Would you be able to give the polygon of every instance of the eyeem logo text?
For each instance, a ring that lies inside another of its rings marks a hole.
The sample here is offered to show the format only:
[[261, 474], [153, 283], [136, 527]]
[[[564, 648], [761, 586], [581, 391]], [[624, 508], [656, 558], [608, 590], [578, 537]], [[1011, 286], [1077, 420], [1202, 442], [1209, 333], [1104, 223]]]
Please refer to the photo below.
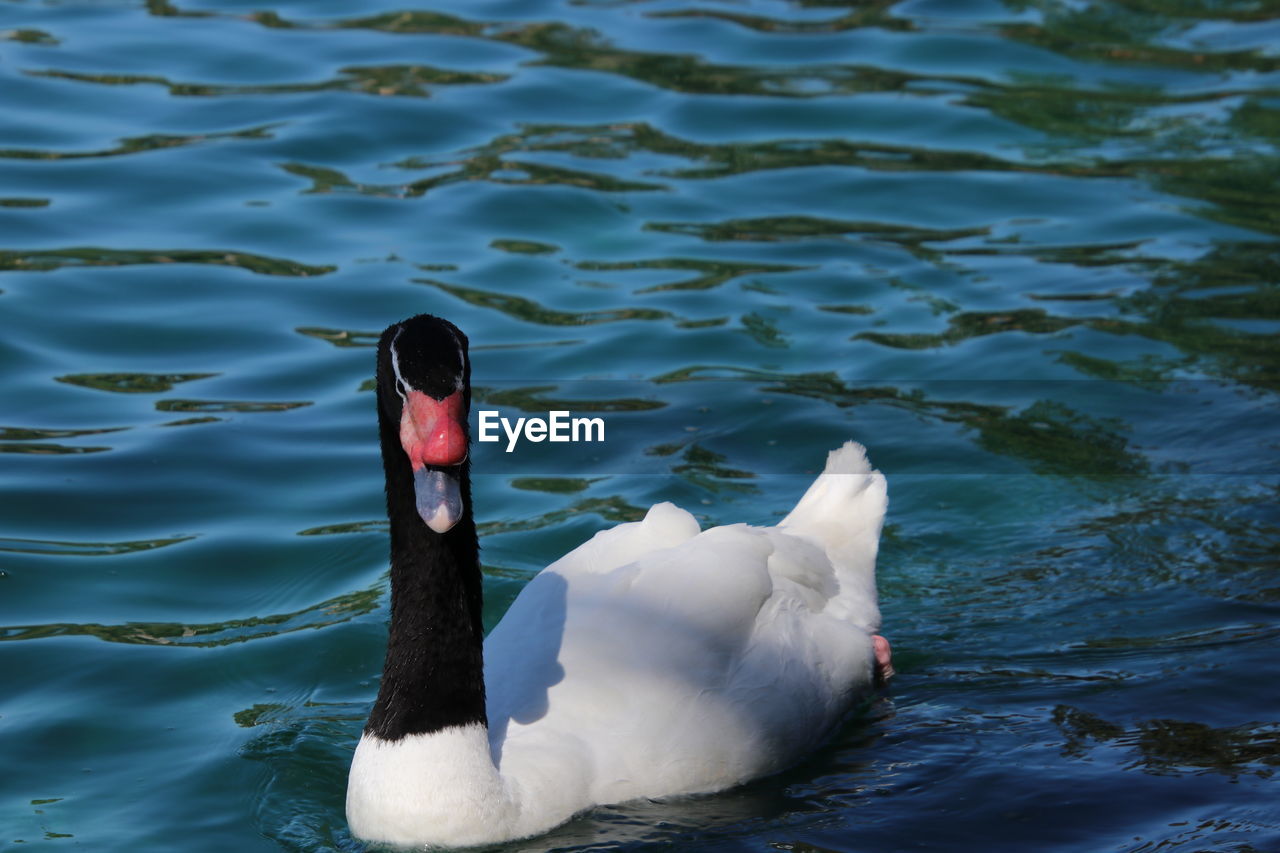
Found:
[[498, 431], [500, 427], [507, 440], [506, 452], [512, 452], [521, 438], [536, 443], [544, 441], [559, 442], [603, 442], [606, 438], [603, 418], [572, 417], [569, 411], [550, 411], [547, 418], [533, 417], [518, 417], [514, 423], [494, 410], [478, 410], [478, 442], [497, 442], [503, 439]]

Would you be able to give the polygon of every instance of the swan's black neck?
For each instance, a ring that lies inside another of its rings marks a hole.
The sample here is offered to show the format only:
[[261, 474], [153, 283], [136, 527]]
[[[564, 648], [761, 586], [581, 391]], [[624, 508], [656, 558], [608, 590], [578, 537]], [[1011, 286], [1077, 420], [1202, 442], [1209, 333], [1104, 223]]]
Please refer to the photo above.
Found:
[[[464, 512], [455, 526], [442, 535], [428, 528], [416, 511], [412, 473], [398, 437], [398, 426], [379, 404], [379, 422], [391, 539], [391, 618], [388, 647], [378, 696], [364, 731], [387, 741], [473, 723], [486, 724], [483, 658], [482, 593], [477, 534], [472, 512], [468, 461], [457, 471]], [[381, 375], [378, 394], [384, 393]]]

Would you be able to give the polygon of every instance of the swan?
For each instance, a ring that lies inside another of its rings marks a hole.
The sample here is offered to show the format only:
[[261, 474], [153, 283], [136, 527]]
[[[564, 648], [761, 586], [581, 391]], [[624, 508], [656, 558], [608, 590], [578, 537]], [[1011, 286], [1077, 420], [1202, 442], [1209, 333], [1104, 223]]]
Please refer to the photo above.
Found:
[[824, 471], [777, 527], [729, 525], [702, 531], [692, 515], [667, 502], [654, 505], [643, 520], [604, 530], [542, 571], [527, 584], [487, 639], [483, 637], [481, 574], [469, 476], [470, 367], [467, 336], [447, 320], [422, 314], [391, 326], [380, 337], [377, 354], [377, 406], [391, 540], [391, 611], [388, 646], [379, 691], [350, 766], [346, 805], [349, 828], [359, 839], [396, 845], [461, 847], [540, 835], [592, 806], [642, 798], [717, 791], [786, 768], [819, 744], [889, 668], [889, 646], [880, 635], [874, 561], [887, 501], [885, 480], [853, 441], [830, 453]]

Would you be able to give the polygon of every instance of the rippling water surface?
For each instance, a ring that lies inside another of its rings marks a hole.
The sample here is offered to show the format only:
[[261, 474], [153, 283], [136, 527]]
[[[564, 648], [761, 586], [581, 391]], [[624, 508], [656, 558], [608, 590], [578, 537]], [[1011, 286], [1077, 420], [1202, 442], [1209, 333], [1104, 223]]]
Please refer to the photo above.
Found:
[[602, 807], [547, 836], [508, 849], [1280, 851], [1280, 438], [1280, 274], [1280, 7], [1270, 0], [1048, 0], [523, 2], [251, 1], [3, 0], [0, 4], [0, 484], [0, 744], [0, 841], [126, 850], [356, 850], [342, 815], [346, 765], [377, 686], [387, 615], [386, 541], [370, 382], [376, 332], [422, 310], [449, 316], [472, 336], [478, 399], [512, 416], [563, 408], [607, 419], [604, 445], [474, 448], [490, 625], [533, 572], [592, 533], [669, 498], [712, 523], [777, 521], [838, 442], [855, 437], [890, 478], [891, 506], [880, 566], [883, 608], [901, 676], [815, 756], [788, 772], [718, 796]]

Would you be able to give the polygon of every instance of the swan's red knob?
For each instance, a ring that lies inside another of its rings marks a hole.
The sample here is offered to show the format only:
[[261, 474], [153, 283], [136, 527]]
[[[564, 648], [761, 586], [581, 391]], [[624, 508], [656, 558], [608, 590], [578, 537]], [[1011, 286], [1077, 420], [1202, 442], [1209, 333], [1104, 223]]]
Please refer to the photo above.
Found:
[[411, 390], [407, 393], [400, 426], [401, 443], [415, 472], [425, 465], [450, 466], [461, 464], [467, 457], [466, 410], [462, 391], [458, 391], [439, 401], [422, 392]]

